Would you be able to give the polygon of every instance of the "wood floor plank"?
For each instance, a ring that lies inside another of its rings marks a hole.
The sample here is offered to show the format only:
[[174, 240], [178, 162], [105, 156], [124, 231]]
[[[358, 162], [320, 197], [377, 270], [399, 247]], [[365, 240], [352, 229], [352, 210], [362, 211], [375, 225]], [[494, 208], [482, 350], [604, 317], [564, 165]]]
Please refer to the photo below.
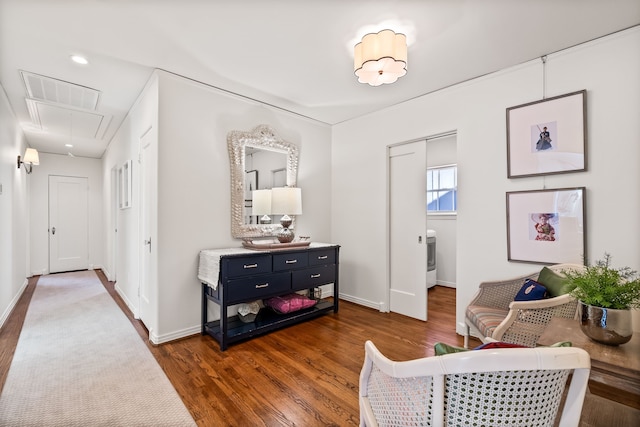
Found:
[[[339, 311], [250, 340], [230, 345], [227, 351], [221, 352], [217, 343], [211, 337], [196, 335], [157, 346], [148, 342], [148, 332], [142, 323], [135, 319], [115, 290], [113, 282], [109, 282], [101, 271], [97, 271], [105, 287], [128, 317], [176, 389], [199, 426], [354, 426], [359, 424], [358, 392], [360, 371], [364, 355], [364, 342], [370, 338], [387, 357], [397, 360], [406, 360], [433, 355], [433, 346], [437, 341], [462, 346], [462, 337], [455, 334], [455, 289], [438, 286], [429, 289], [428, 322], [423, 322], [393, 313], [385, 313], [348, 302], [341, 302]], [[638, 421], [640, 411], [589, 394], [585, 403], [591, 410], [584, 412], [581, 427], [594, 426], [593, 408], [590, 403], [597, 405], [598, 420], [608, 420], [606, 425], [628, 425], [629, 420]], [[21, 301], [0, 331], [0, 379], [3, 383], [2, 371], [8, 371], [12, 352], [4, 344], [17, 340], [28, 301]], [[471, 339], [471, 347], [480, 344], [479, 340]]]

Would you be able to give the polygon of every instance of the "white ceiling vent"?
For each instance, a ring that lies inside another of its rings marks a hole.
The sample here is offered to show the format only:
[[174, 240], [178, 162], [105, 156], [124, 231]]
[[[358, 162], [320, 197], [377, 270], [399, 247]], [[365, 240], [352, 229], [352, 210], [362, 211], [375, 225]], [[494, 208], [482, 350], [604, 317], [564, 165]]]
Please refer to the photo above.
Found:
[[105, 133], [110, 123], [111, 117], [95, 112], [69, 108], [63, 105], [42, 102], [32, 99], [27, 98], [26, 102], [34, 126], [45, 131], [55, 134], [66, 135], [82, 138], [99, 139], [104, 138]]
[[94, 89], [60, 80], [28, 72], [24, 71], [20, 71], [29, 98], [36, 100], [69, 106], [86, 110], [96, 111], [101, 92]]

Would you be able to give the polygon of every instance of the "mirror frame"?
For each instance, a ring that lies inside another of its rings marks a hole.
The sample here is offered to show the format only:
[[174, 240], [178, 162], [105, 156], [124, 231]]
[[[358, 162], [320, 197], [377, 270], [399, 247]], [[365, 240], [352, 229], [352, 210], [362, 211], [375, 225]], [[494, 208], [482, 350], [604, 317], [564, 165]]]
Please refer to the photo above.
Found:
[[[245, 224], [244, 197], [245, 167], [245, 159], [246, 147], [253, 147], [272, 151], [281, 152], [287, 156], [286, 165], [286, 178], [287, 186], [295, 187], [296, 183], [299, 158], [299, 150], [297, 146], [279, 138], [274, 130], [269, 125], [259, 125], [249, 132], [241, 131], [230, 131], [227, 136], [227, 143], [230, 161], [231, 195], [231, 233], [234, 238], [248, 239], [259, 237], [270, 237], [275, 236], [280, 228], [280, 224]], [[295, 217], [293, 217], [291, 228], [295, 227]]]

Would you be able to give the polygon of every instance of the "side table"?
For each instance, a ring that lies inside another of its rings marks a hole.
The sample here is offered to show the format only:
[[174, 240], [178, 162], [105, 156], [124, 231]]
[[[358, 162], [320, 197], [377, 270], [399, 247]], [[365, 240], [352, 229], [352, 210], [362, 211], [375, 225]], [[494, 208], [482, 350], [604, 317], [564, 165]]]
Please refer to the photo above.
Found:
[[553, 318], [548, 325], [538, 341], [538, 345], [549, 345], [561, 341], [571, 341], [573, 346], [581, 348], [588, 352], [591, 357], [592, 366], [590, 380], [630, 394], [635, 395], [635, 400], [640, 402], [640, 334], [636, 332], [628, 343], [618, 346], [611, 346], [598, 343], [590, 339], [582, 332], [578, 321], [573, 319]]

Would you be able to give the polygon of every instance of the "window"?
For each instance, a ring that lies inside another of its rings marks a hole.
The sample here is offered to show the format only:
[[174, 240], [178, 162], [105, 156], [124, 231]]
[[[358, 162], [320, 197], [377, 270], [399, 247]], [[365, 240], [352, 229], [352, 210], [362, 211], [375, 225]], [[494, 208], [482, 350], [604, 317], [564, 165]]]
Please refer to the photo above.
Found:
[[446, 166], [427, 168], [427, 213], [455, 213], [457, 209], [457, 165], [450, 165]]

